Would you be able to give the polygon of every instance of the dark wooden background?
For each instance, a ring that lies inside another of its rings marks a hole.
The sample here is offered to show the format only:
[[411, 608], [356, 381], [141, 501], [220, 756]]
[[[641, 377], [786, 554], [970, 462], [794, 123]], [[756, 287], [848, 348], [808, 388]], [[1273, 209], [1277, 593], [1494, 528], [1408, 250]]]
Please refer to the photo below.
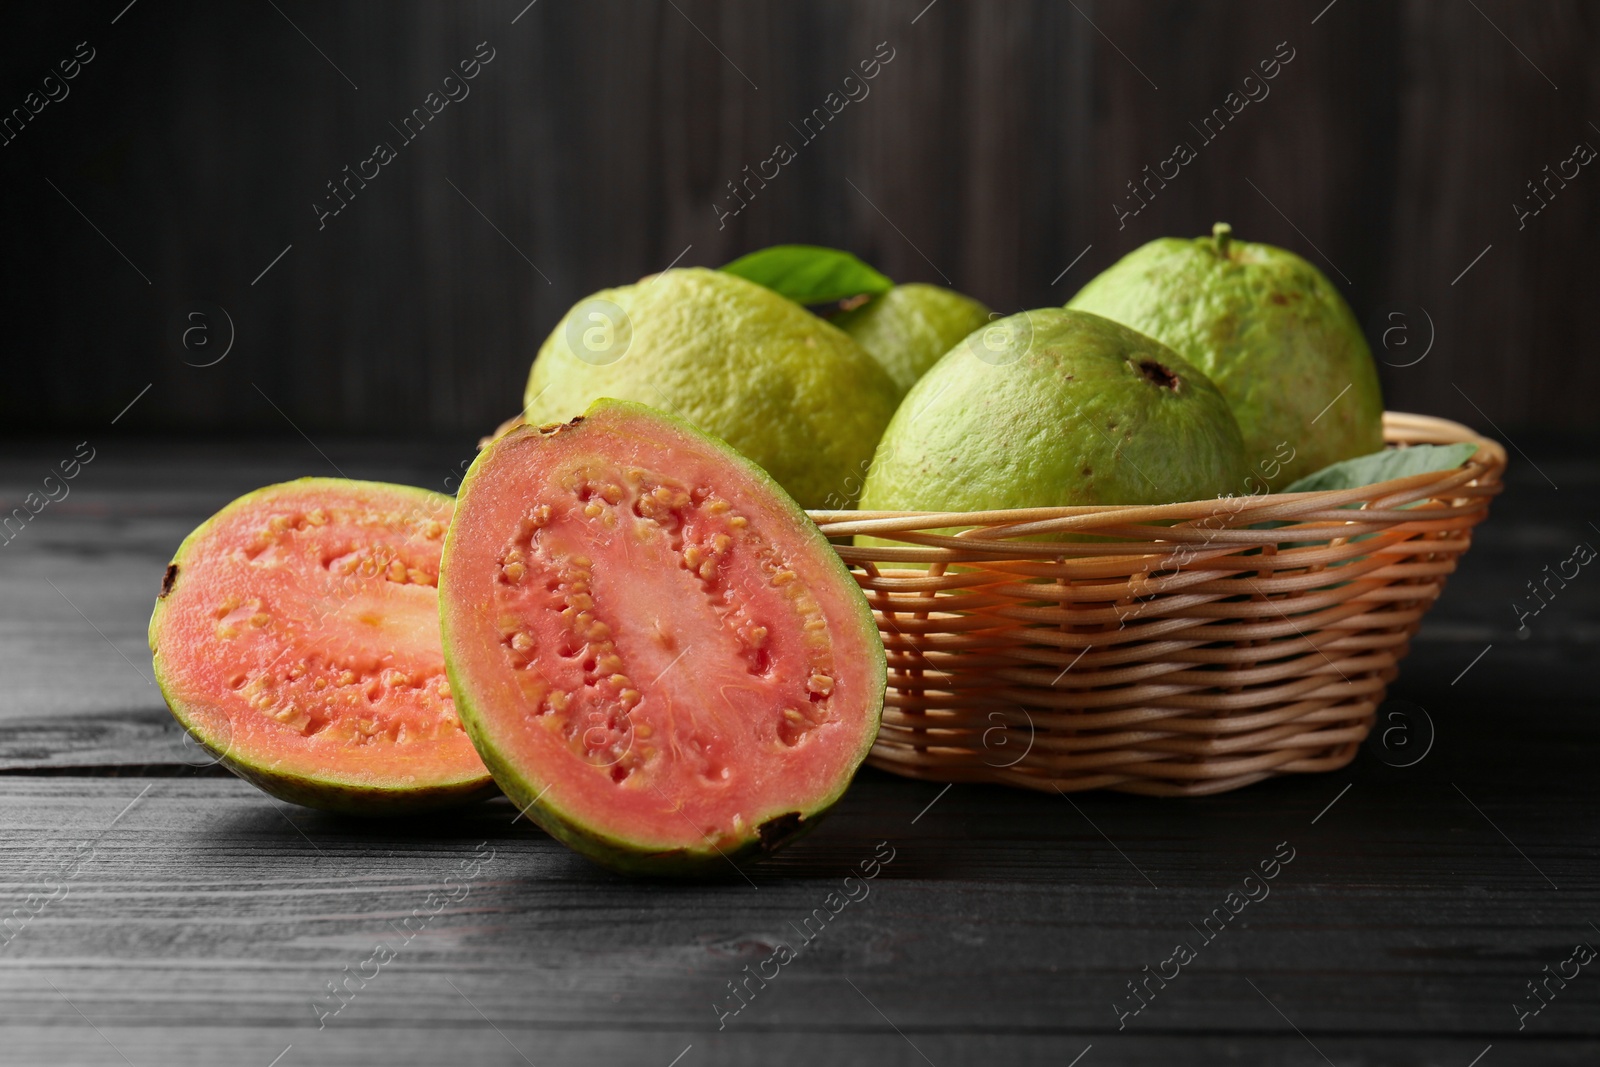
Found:
[[[439, 4], [112, 1], [11, 9], [0, 45], [0, 109], [11, 109], [84, 39], [97, 58], [0, 153], [0, 302], [7, 347], [0, 425], [7, 434], [103, 427], [146, 387], [117, 432], [284, 431], [286, 415], [306, 432], [475, 434], [514, 409], [534, 349], [563, 311], [583, 294], [678, 262], [713, 266], [768, 242], [809, 241], [850, 247], [902, 280], [947, 280], [1005, 311], [1061, 302], [1096, 271], [1152, 236], [1201, 233], [1224, 217], [1243, 235], [1289, 246], [1321, 265], [1349, 296], [1376, 343], [1390, 324], [1393, 349], [1384, 376], [1391, 406], [1454, 416], [1484, 428], [1588, 427], [1600, 373], [1594, 358], [1598, 174], [1588, 167], [1521, 231], [1511, 203], [1582, 139], [1600, 147], [1600, 8], [1578, 2], [1301, 0], [1230, 4], [910, 1], [786, 4], [701, 0]], [[320, 233], [312, 207], [345, 164], [353, 165], [483, 40], [497, 55], [471, 87]], [[1252, 104], [1123, 230], [1112, 207], [1145, 164], [1155, 164], [1284, 40], [1295, 53], [1262, 102]], [[884, 40], [895, 59], [725, 230], [712, 208], [745, 164], [755, 164]], [[178, 334], [193, 310], [208, 314], [213, 347], [184, 350]], [[237, 336], [226, 360], [207, 368], [230, 330]]]

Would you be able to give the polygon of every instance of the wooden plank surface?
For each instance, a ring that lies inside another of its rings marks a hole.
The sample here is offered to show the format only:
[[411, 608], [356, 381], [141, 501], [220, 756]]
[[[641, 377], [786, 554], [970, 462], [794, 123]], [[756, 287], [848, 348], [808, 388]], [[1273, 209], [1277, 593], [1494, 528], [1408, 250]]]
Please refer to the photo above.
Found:
[[[1410, 339], [1381, 369], [1393, 404], [1473, 418], [1473, 401], [1503, 426], [1590, 426], [1599, 373], [1596, 318], [1575, 310], [1600, 284], [1594, 175], [1548, 178], [1594, 130], [1600, 17], [1581, 0], [1395, 4], [1386, 0], [1253, 0], [1232, 3], [862, 0], [789, 4], [748, 0], [283, 4], [224, 4], [171, 0], [158, 8], [55, 4], [20, 6], [0, 43], [0, 81], [13, 108], [82, 40], [97, 51], [63, 101], [48, 106], [0, 155], [0, 217], [18, 253], [0, 263], [0, 300], [13, 350], [0, 421], [40, 432], [110, 420], [148, 383], [155, 386], [122, 427], [278, 431], [283, 411], [314, 436], [331, 429], [484, 431], [513, 411], [536, 346], [575, 300], [673, 263], [714, 266], [766, 244], [792, 240], [847, 246], [899, 279], [950, 283], [1007, 312], [1062, 302], [1096, 272], [1154, 236], [1202, 234], [1226, 217], [1239, 235], [1289, 246], [1319, 264], [1349, 298], [1372, 338]], [[482, 41], [496, 52], [462, 101], [447, 106], [412, 144], [392, 130]], [[809, 142], [796, 129], [883, 41], [895, 57]], [[313, 208], [384, 140], [400, 154], [323, 226]], [[179, 341], [196, 310], [218, 346], [231, 331], [238, 343], [219, 365]], [[1207, 138], [1196, 127], [1239, 91], [1259, 98]], [[798, 154], [772, 181], [751, 180], [782, 141]], [[1197, 154], [1170, 182], [1154, 178], [1182, 141]], [[749, 180], [748, 209], [719, 222], [732, 183]], [[1292, 59], [1270, 82], [1245, 84], [1281, 47]], [[1513, 203], [1549, 205], [1519, 223]]]
[[[1044, 1063], [1138, 1063], [1423, 1064], [1590, 1063], [1600, 1051], [1600, 984], [1585, 969], [1519, 1030], [1514, 1005], [1581, 940], [1600, 945], [1600, 730], [1590, 672], [1600, 585], [1575, 581], [1517, 639], [1511, 599], [1583, 535], [1600, 465], [1574, 458], [1554, 467], [1559, 493], [1521, 465], [1406, 663], [1389, 705], [1415, 748], [1373, 742], [1348, 769], [1185, 802], [1089, 793], [1068, 798], [977, 786], [943, 787], [866, 771], [829, 820], [790, 851], [720, 883], [637, 883], [602, 872], [550, 840], [501, 801], [412, 823], [349, 821], [277, 803], [185, 747], [148, 682], [143, 627], [164, 562], [186, 530], [234, 495], [265, 482], [326, 469], [442, 487], [467, 443], [395, 445], [293, 440], [267, 443], [115, 443], [0, 553], [0, 1060], [22, 1063], [438, 1063], [730, 1063]], [[1294, 850], [1269, 889], [1206, 943], [1196, 929], [1260, 861]], [[1183, 940], [1198, 956], [1135, 1016], [1127, 987]], [[0, 498], [13, 499], [61, 444], [13, 448], [0, 463]], [[728, 983], [746, 979], [785, 938], [803, 949], [734, 1015]], [[840, 906], [844, 877], [891, 850], [863, 897]], [[327, 991], [348, 969], [368, 977], [336, 1015]], [[477, 856], [474, 876], [445, 883]]]

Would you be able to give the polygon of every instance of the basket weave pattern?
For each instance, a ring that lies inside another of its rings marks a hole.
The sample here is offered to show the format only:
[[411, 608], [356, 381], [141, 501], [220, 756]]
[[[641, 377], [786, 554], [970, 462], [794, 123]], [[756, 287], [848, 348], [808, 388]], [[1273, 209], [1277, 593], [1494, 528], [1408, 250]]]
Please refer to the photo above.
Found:
[[[995, 782], [1042, 790], [1106, 789], [1156, 795], [1199, 795], [1233, 789], [1276, 774], [1331, 771], [1352, 760], [1418, 627], [1499, 490], [1505, 449], [1458, 424], [1424, 416], [1386, 413], [1385, 438], [1392, 446], [1473, 442], [1480, 450], [1464, 467], [1349, 490], [1239, 497], [1147, 507], [1064, 507], [976, 513], [812, 512], [830, 538], [864, 533], [894, 546], [837, 546], [872, 604], [888, 654], [888, 693], [881, 732], [868, 761], [891, 772], [936, 781]], [[1098, 535], [1080, 540], [1040, 540], [1059, 534]]]

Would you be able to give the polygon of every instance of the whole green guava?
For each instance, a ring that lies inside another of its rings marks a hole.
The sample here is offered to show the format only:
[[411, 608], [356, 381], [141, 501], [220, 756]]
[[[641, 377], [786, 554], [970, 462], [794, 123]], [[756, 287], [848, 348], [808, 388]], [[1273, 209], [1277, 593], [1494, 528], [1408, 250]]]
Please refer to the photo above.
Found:
[[947, 353], [907, 394], [880, 442], [859, 503], [863, 510], [970, 511], [1052, 506], [1157, 504], [1214, 497], [1239, 488], [1247, 471], [1239, 428], [1222, 395], [1203, 374], [1162, 343], [1096, 314], [1049, 307], [999, 319]]
[[598, 292], [575, 305], [542, 345], [526, 384], [524, 420], [535, 426], [569, 421], [602, 396], [630, 400], [666, 411], [725, 441], [764, 468], [804, 508], [844, 508], [852, 503], [877, 442], [895, 409], [899, 392], [885, 370], [847, 334], [773, 291], [726, 272], [692, 268], [665, 271], [634, 284]]
[[1160, 238], [1133, 251], [1085, 285], [1066, 307], [1101, 314], [1161, 340], [1206, 373], [1227, 399], [1242, 430], [1248, 462], [1263, 465], [1287, 446], [1293, 456], [1276, 479], [1275, 489], [1334, 462], [1375, 452], [1383, 447], [1381, 389], [1371, 351], [1348, 304], [1321, 271], [1297, 255], [1271, 245], [1234, 241], [1228, 224], [1217, 223], [1212, 236], [1194, 239]]
[[832, 318], [832, 322], [847, 333], [880, 362], [895, 381], [902, 394], [957, 343], [990, 320], [990, 310], [979, 302], [956, 291], [922, 283], [908, 283], [894, 288]]

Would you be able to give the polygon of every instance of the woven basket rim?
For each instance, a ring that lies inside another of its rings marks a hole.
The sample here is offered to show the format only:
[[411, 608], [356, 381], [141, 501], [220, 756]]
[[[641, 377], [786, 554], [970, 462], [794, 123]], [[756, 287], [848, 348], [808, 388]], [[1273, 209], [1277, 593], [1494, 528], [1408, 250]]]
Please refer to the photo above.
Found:
[[[1415, 500], [1454, 487], [1443, 484], [1452, 480], [1461, 485], [1482, 481], [1505, 467], [1508, 458], [1503, 445], [1465, 425], [1439, 417], [1386, 410], [1383, 421], [1386, 442], [1404, 437], [1406, 444], [1474, 443], [1478, 450], [1458, 467], [1442, 471], [1409, 475], [1348, 489], [1217, 497], [1155, 505], [1069, 505], [981, 511], [912, 511], [808, 510], [807, 514], [833, 537], [850, 534], [887, 535], [938, 528], [970, 527], [950, 537], [959, 538], [992, 533], [995, 528], [1082, 517], [1095, 528], [1103, 527], [1108, 516], [1132, 525], [1223, 515], [1242, 515], [1248, 510], [1251, 522], [1273, 517], [1261, 512], [1273, 504], [1300, 505], [1312, 500], [1332, 508], [1397, 496]], [[1074, 524], [1060, 524], [1055, 530], [1071, 530]]]

